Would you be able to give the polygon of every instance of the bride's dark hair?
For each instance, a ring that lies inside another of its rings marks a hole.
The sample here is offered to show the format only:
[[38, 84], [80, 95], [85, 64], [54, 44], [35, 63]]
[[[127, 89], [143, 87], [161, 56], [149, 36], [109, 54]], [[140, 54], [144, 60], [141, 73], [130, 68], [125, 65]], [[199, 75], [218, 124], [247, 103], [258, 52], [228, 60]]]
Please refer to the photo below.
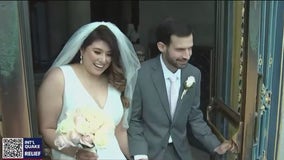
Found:
[[109, 46], [111, 50], [111, 56], [112, 60], [111, 64], [107, 70], [106, 69], [105, 74], [107, 74], [109, 83], [123, 94], [121, 94], [121, 99], [124, 106], [124, 107], [128, 107], [129, 103], [128, 99], [124, 96], [124, 93], [126, 85], [126, 78], [125, 78], [120, 59], [121, 55], [118, 45], [117, 40], [115, 36], [109, 28], [103, 25], [102, 25], [98, 27], [93, 31], [92, 31], [84, 41], [80, 49], [84, 49], [95, 41], [97, 40], [101, 40], [107, 43]]

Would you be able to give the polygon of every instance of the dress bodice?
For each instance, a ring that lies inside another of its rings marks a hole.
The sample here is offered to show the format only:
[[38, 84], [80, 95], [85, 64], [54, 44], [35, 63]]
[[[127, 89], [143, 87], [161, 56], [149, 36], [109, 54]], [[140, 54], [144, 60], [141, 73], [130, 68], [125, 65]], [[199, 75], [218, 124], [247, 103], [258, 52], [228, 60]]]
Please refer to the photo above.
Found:
[[58, 122], [59, 122], [66, 117], [65, 113], [69, 111], [69, 110], [73, 110], [81, 106], [92, 106], [98, 108], [111, 115], [116, 126], [119, 123], [122, 117], [123, 113], [123, 108], [120, 96], [121, 93], [111, 85], [109, 84], [108, 88], [108, 92], [106, 100], [105, 105], [103, 109], [99, 107], [97, 103], [93, 98], [87, 91], [82, 84], [74, 71], [71, 66], [67, 65], [66, 66], [62, 66], [60, 67], [63, 72], [65, 80], [64, 81], [65, 83], [63, 101], [63, 107]]
[[[101, 110], [110, 117], [112, 117], [113, 123], [114, 121], [115, 126], [118, 125], [122, 118], [123, 114], [123, 107], [120, 96], [122, 94], [110, 84], [108, 86], [107, 96], [105, 104], [101, 109], [97, 103], [84, 87], [83, 85], [70, 65], [60, 66], [64, 76], [64, 87], [63, 104], [62, 111], [59, 117], [57, 124], [59, 124], [66, 116], [66, 112], [72, 111], [81, 106], [88, 106], [100, 109]], [[116, 137], [113, 130], [109, 138], [109, 143], [103, 150], [98, 149], [99, 159], [126, 159], [120, 150]], [[52, 155], [53, 153], [53, 159], [73, 159], [72, 157], [68, 157], [60, 152], [53, 150]]]

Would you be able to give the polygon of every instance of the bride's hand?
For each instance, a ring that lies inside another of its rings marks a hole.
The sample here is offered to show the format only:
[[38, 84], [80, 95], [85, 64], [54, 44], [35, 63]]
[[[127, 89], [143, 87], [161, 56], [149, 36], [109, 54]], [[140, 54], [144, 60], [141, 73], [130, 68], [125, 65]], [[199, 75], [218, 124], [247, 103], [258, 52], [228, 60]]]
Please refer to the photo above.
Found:
[[75, 155], [75, 159], [78, 160], [96, 160], [98, 159], [98, 155], [94, 152], [92, 152], [88, 150], [82, 149], [78, 149], [78, 150]]

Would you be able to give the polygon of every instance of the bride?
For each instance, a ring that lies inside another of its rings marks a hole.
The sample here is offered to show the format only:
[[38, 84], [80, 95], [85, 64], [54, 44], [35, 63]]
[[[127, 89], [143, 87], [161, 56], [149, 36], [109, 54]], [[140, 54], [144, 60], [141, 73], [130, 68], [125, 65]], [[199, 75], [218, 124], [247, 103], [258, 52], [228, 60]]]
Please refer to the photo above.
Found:
[[[99, 159], [124, 159], [129, 158], [127, 136], [126, 130], [128, 126], [127, 120], [127, 116], [137, 76], [137, 71], [140, 67], [140, 64], [132, 45], [126, 36], [113, 24], [109, 22], [94, 22], [83, 26], [73, 34], [60, 53], [49, 70], [46, 74], [38, 91], [39, 128], [44, 141], [52, 150], [52, 159], [78, 159], [82, 160]], [[77, 109], [82, 106], [89, 106], [94, 108], [94, 110], [100, 110], [98, 114], [102, 112], [109, 116], [115, 127], [107, 136], [108, 141], [105, 147], [101, 148], [97, 148], [97, 152], [91, 152], [83, 148], [76, 146], [65, 147], [59, 150], [55, 144], [55, 140], [58, 136], [56, 130], [59, 124], [66, 118], [66, 114]], [[77, 63], [71, 63], [77, 53], [80, 58]]]

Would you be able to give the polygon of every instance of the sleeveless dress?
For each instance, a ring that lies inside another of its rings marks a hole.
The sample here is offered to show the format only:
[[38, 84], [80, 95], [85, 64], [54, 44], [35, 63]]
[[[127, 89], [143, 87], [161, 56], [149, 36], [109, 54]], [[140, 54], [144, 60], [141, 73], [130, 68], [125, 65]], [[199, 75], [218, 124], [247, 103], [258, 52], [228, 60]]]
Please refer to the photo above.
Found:
[[[77, 107], [86, 105], [98, 108], [110, 116], [114, 123], [116, 127], [121, 120], [123, 115], [123, 108], [120, 96], [121, 93], [119, 91], [109, 84], [108, 87], [108, 92], [106, 101], [103, 109], [99, 107], [97, 103], [87, 91], [81, 83], [79, 79], [70, 65], [64, 65], [59, 68], [63, 71], [65, 82], [62, 112], [59, 117], [57, 124], [61, 122], [66, 116], [66, 112], [73, 110]], [[103, 148], [97, 148], [98, 160], [125, 160], [125, 157], [120, 149], [118, 142], [115, 136], [115, 131], [114, 129], [108, 137], [108, 141], [107, 145]], [[56, 150], [52, 149], [52, 159], [57, 160], [74, 160], [74, 158], [66, 155]]]

